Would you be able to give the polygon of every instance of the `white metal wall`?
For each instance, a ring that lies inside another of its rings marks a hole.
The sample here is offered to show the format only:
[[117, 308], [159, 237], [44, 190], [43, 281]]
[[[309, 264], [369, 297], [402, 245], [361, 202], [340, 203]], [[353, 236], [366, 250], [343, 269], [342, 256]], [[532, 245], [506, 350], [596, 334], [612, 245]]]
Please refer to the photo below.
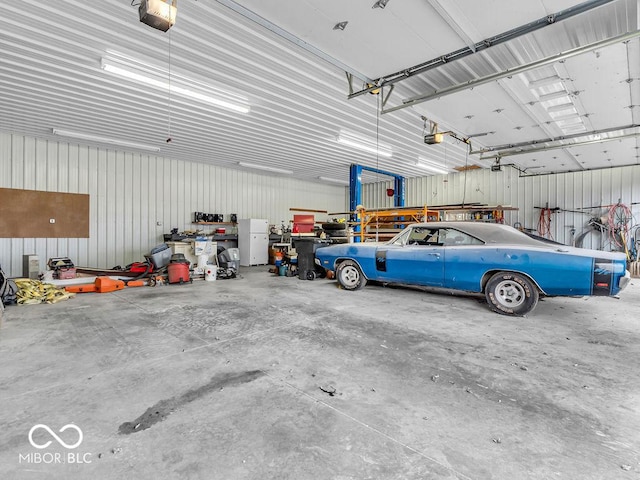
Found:
[[292, 219], [291, 207], [336, 211], [343, 211], [347, 202], [345, 187], [299, 181], [294, 178], [263, 175], [143, 154], [117, 151], [44, 140], [0, 132], [0, 187], [90, 194], [90, 239], [56, 239], [38, 238], [18, 239], [0, 238], [0, 264], [7, 274], [13, 276], [21, 276], [23, 254], [38, 254], [42, 268], [49, 257], [68, 256], [78, 265], [108, 268], [145, 259], [143, 255], [163, 240], [162, 234], [176, 227], [181, 231], [196, 228], [191, 223], [194, 211], [224, 214], [227, 221], [230, 213], [236, 213], [239, 218], [265, 218], [275, 224]]
[[[527, 228], [537, 229], [540, 211], [534, 207], [557, 207], [574, 212], [561, 211], [552, 215], [551, 230], [553, 238], [561, 243], [572, 244], [572, 228], [578, 236], [592, 215], [599, 216], [606, 212], [606, 208], [587, 209], [590, 207], [615, 204], [619, 201], [631, 208], [634, 215], [634, 224], [640, 222], [640, 204], [632, 205], [640, 202], [640, 165], [551, 175], [520, 176], [519, 172], [509, 167], [503, 167], [502, 172], [493, 172], [487, 169], [473, 170], [463, 173], [406, 179], [406, 206], [439, 205], [479, 202], [483, 204], [519, 207], [519, 211], [505, 212], [505, 223], [513, 225], [517, 221]], [[391, 182], [364, 185], [363, 190], [364, 206], [370, 208], [393, 207], [393, 199], [386, 196], [385, 189], [394, 187]], [[600, 236], [588, 234], [583, 245], [586, 248], [600, 248]]]

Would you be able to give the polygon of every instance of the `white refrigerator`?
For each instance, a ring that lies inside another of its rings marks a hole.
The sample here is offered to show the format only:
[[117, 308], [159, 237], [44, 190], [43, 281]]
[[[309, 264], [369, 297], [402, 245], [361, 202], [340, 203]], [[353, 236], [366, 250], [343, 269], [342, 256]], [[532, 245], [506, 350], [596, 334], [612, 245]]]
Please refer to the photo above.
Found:
[[264, 219], [238, 219], [238, 245], [240, 257], [240, 266], [263, 265], [268, 264], [268, 247], [269, 241], [268, 226], [268, 220]]

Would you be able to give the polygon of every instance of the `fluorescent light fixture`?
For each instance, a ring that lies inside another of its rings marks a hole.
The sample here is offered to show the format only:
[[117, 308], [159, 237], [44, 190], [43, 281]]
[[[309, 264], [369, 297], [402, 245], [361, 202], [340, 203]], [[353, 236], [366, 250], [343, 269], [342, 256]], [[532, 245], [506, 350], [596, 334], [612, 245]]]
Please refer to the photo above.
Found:
[[443, 174], [447, 174], [450, 172], [444, 166], [436, 162], [426, 159], [423, 157], [418, 157], [418, 159], [416, 162], [416, 166], [434, 173]]
[[293, 171], [274, 167], [243, 162], [238, 162], [238, 165], [247, 168], [261, 170], [285, 174], [293, 174]]
[[326, 182], [337, 183], [345, 185], [349, 185], [349, 181], [342, 179], [331, 178], [322, 176], [319, 176], [318, 179], [319, 179]]
[[338, 143], [358, 149], [384, 157], [388, 158], [392, 157], [392, 150], [390, 146], [381, 144], [377, 144], [364, 139], [358, 138], [341, 132], [336, 139]]
[[[208, 103], [215, 106], [239, 113], [249, 113], [250, 109], [248, 105], [240, 103], [240, 98], [236, 96], [236, 102], [227, 100], [223, 97], [233, 97], [232, 93], [224, 92], [211, 86], [205, 85], [176, 73], [171, 72], [171, 82], [168, 81], [170, 72], [165, 70], [138, 62], [134, 60], [127, 61], [125, 56], [124, 60], [102, 57], [101, 68], [110, 73], [151, 86], [163, 91]], [[148, 72], [154, 72], [158, 77], [149, 76]], [[214, 92], [213, 96], [208, 92]], [[199, 90], [193, 89], [198, 86]]]
[[103, 137], [85, 133], [75, 132], [53, 128], [52, 133], [59, 136], [82, 140], [91, 142], [108, 144], [132, 148], [157, 152], [161, 151], [159, 147], [132, 142], [116, 139]]

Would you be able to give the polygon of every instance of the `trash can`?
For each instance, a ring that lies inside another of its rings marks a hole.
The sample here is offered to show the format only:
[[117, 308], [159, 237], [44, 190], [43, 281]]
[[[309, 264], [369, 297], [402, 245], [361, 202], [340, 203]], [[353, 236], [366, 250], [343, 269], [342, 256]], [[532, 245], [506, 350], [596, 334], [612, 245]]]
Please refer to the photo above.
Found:
[[173, 261], [169, 264], [167, 268], [168, 272], [168, 279], [170, 284], [181, 283], [179, 284], [190, 282], [189, 266], [189, 262], [186, 260], [182, 261]]
[[314, 280], [315, 278], [324, 274], [324, 269], [315, 264], [315, 251], [319, 248], [329, 245], [331, 243], [329, 240], [325, 240], [315, 237], [300, 237], [302, 238], [293, 239], [293, 245], [297, 252], [298, 256], [298, 275], [300, 280]]

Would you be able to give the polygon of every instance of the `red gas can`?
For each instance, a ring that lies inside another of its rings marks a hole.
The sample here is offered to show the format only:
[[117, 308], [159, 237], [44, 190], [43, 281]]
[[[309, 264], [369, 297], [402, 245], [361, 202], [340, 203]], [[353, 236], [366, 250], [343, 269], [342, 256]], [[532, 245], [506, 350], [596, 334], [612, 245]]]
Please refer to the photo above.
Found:
[[189, 263], [184, 263], [172, 262], [167, 266], [168, 272], [168, 278], [170, 284], [177, 283], [185, 283], [190, 281], [189, 270]]

